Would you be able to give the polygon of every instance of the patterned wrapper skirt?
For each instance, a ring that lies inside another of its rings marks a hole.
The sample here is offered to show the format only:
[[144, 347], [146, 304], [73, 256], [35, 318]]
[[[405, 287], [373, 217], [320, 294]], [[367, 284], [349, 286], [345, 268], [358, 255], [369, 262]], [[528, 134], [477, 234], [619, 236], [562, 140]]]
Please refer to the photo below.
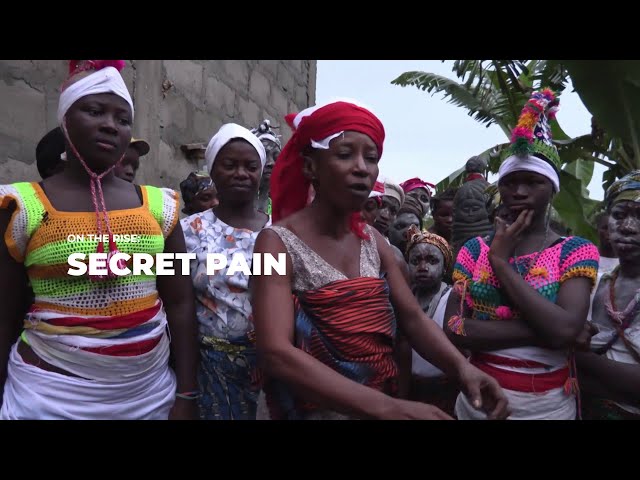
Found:
[[204, 337], [201, 342], [198, 379], [201, 396], [199, 400], [200, 417], [204, 420], [255, 420], [258, 396], [260, 389], [256, 366], [256, 353], [255, 348], [251, 342], [231, 342], [211, 337]]

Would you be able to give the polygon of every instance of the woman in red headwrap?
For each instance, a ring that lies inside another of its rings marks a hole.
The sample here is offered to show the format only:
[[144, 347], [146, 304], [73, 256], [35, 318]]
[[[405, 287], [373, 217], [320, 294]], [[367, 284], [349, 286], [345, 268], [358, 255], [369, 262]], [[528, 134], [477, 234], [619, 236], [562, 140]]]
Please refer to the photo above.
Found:
[[[456, 379], [474, 404], [498, 419], [507, 415], [505, 398], [497, 382], [471, 365], [446, 338], [442, 330], [426, 316], [411, 293], [386, 240], [372, 228], [361, 223], [360, 211], [378, 177], [378, 165], [383, 149], [384, 127], [370, 111], [353, 103], [340, 101], [308, 109], [286, 119], [295, 131], [280, 156], [272, 175], [273, 226], [261, 231], [253, 252], [272, 255], [287, 254], [286, 275], [252, 277], [253, 310], [258, 354], [267, 377], [264, 388], [271, 418], [282, 419], [347, 418], [448, 419], [446, 414], [433, 406], [395, 398], [398, 368], [392, 356], [396, 329], [395, 309], [400, 326], [420, 354]], [[308, 191], [313, 184], [315, 199], [306, 206]]]

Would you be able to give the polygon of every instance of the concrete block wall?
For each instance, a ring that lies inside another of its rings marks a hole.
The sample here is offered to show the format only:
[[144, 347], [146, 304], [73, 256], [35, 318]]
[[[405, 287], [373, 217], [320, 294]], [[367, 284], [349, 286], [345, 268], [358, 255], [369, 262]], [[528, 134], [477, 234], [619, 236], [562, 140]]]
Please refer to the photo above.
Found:
[[[178, 189], [179, 182], [191, 172], [204, 164], [203, 160], [189, 159], [180, 146], [189, 144], [206, 143], [222, 124], [232, 121], [252, 129], [267, 117], [277, 126], [285, 141], [290, 137], [290, 132], [283, 119], [284, 115], [304, 109], [315, 103], [316, 60], [129, 60], [123, 74], [135, 104], [134, 136], [144, 138], [150, 143], [151, 151], [142, 161], [136, 182]], [[39, 177], [35, 163], [35, 147], [42, 136], [57, 125], [56, 116], [60, 86], [66, 77], [68, 62], [61, 60], [0, 60], [0, 103], [3, 107], [0, 117], [0, 184], [22, 181], [38, 181]]]

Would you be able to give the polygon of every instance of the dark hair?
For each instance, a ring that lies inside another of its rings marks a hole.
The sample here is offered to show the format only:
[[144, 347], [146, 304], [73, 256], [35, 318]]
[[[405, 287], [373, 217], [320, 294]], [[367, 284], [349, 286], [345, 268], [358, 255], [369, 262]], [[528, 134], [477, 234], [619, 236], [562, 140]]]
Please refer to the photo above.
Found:
[[36, 162], [38, 171], [43, 179], [48, 175], [48, 171], [57, 166], [62, 160], [60, 157], [65, 151], [65, 137], [60, 127], [57, 127], [49, 132], [41, 139], [36, 148]]
[[457, 189], [453, 188], [454, 187], [449, 187], [444, 191], [438, 194], [431, 198], [431, 209], [432, 213], [436, 211], [439, 207], [439, 206], [442, 201], [453, 201], [456, 193]]
[[198, 193], [207, 188], [215, 188], [215, 184], [208, 174], [200, 172], [191, 172], [187, 178], [180, 183], [181, 195], [185, 204], [185, 206], [193, 200]]

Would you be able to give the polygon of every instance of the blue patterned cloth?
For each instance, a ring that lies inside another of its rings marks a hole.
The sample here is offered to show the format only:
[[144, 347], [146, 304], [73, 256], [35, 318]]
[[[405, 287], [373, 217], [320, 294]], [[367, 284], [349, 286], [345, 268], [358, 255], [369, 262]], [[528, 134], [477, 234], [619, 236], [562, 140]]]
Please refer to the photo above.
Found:
[[213, 346], [207, 346], [201, 345], [200, 352], [201, 359], [198, 374], [199, 389], [202, 395], [199, 400], [200, 418], [204, 420], [255, 420], [259, 390], [255, 377], [256, 353], [254, 347], [247, 347], [240, 351], [233, 352], [220, 350]]

